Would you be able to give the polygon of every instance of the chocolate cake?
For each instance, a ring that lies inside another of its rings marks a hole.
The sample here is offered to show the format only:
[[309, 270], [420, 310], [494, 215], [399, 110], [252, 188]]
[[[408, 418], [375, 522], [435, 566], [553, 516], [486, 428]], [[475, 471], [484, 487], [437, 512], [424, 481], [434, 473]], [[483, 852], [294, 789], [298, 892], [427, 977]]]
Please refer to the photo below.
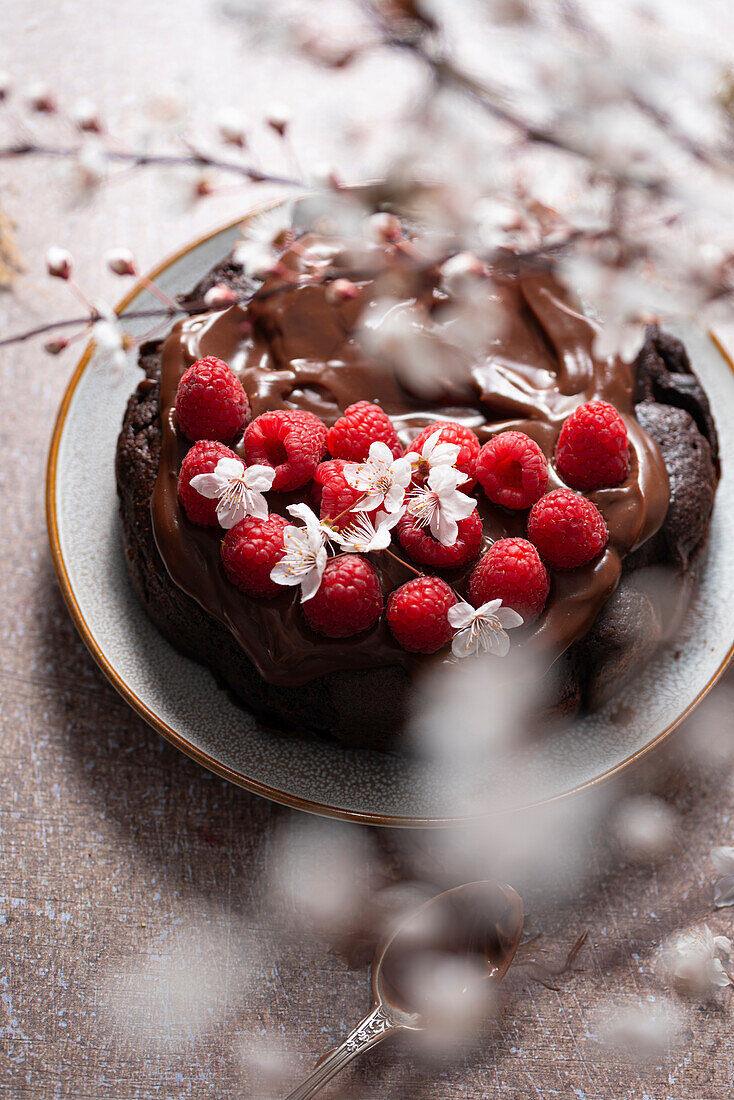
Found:
[[[178, 471], [191, 444], [176, 422], [175, 403], [180, 377], [193, 362], [208, 355], [223, 359], [241, 380], [254, 418], [274, 408], [308, 410], [330, 427], [354, 401], [377, 402], [390, 417], [404, 446], [435, 420], [469, 425], [483, 444], [504, 430], [522, 431], [539, 445], [549, 462], [549, 491], [562, 485], [552, 461], [563, 420], [582, 403], [602, 399], [621, 412], [630, 438], [630, 470], [621, 484], [587, 493], [604, 517], [609, 534], [607, 545], [593, 561], [576, 569], [550, 570], [550, 595], [538, 621], [517, 631], [517, 646], [529, 646], [543, 661], [546, 714], [569, 715], [604, 702], [658, 647], [670, 630], [671, 607], [681, 608], [707, 534], [719, 472], [717, 435], [707, 398], [679, 341], [652, 326], [634, 365], [594, 357], [595, 328], [551, 271], [519, 267], [509, 258], [486, 279], [487, 308], [502, 314], [501, 336], [489, 337], [481, 355], [454, 342], [437, 369], [410, 372], [399, 359], [357, 336], [357, 330], [378, 323], [379, 303], [388, 297], [414, 327], [441, 325], [450, 300], [435, 266], [410, 264], [389, 244], [374, 246], [355, 274], [353, 258], [333, 242], [307, 236], [285, 250], [278, 270], [261, 284], [248, 278], [230, 256], [192, 290], [191, 301], [200, 301], [210, 287], [223, 284], [235, 290], [241, 303], [180, 321], [165, 340], [141, 347], [142, 380], [129, 400], [117, 448], [116, 473], [128, 570], [145, 612], [174, 646], [209, 666], [218, 681], [270, 725], [293, 732], [331, 736], [351, 745], [387, 749], [396, 746], [417, 679], [433, 664], [451, 662], [451, 649], [429, 656], [401, 649], [383, 616], [371, 629], [347, 638], [325, 637], [309, 627], [293, 587], [268, 600], [249, 597], [232, 585], [221, 565], [222, 530], [191, 524], [177, 498]], [[478, 486], [473, 491], [483, 529], [483, 546], [509, 536], [526, 536], [527, 511], [511, 511], [490, 502]], [[304, 249], [315, 249], [329, 260], [329, 277], [316, 285], [283, 279], [282, 270], [298, 270]], [[409, 568], [386, 554], [370, 554], [385, 596], [412, 578]], [[289, 503], [314, 500], [310, 486], [287, 493], [268, 493], [270, 510], [285, 516]], [[436, 570], [463, 596], [473, 563], [451, 570]], [[328, 290], [339, 274], [349, 275], [360, 293], [340, 299]], [[241, 437], [230, 444], [236, 454], [245, 456]], [[663, 599], [658, 575], [665, 568]]]

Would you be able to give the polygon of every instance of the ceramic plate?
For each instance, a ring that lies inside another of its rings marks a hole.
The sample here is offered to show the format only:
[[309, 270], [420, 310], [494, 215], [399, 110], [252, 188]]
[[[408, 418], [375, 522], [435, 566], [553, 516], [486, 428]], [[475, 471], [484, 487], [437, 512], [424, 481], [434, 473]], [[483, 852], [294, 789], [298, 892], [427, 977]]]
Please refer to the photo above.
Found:
[[[141, 377], [132, 354], [121, 379], [113, 381], [98, 354], [89, 347], [72, 378], [59, 413], [49, 456], [47, 506], [52, 553], [66, 602], [88, 648], [118, 691], [162, 735], [211, 770], [250, 790], [280, 802], [317, 813], [377, 824], [427, 826], [451, 823], [466, 817], [476, 791], [462, 801], [428, 765], [412, 765], [400, 758], [274, 735], [218, 688], [208, 670], [178, 654], [146, 618], [135, 597], [124, 564], [114, 478], [114, 450], [128, 396]], [[532, 802], [551, 800], [600, 782], [640, 757], [668, 733], [713, 684], [731, 655], [734, 627], [734, 491], [734, 417], [723, 413], [734, 408], [734, 373], [705, 333], [687, 330], [681, 334], [710, 397], [721, 436], [723, 471], [700, 586], [686, 622], [678, 659], [663, 651], [625, 695], [625, 719], [604, 710], [547, 739], [512, 764]], [[169, 296], [187, 292], [231, 247], [239, 234], [235, 223], [190, 246], [152, 274]], [[119, 312], [156, 305], [148, 292], [138, 287], [122, 304]], [[143, 333], [145, 322], [128, 320], [125, 327], [133, 333]]]

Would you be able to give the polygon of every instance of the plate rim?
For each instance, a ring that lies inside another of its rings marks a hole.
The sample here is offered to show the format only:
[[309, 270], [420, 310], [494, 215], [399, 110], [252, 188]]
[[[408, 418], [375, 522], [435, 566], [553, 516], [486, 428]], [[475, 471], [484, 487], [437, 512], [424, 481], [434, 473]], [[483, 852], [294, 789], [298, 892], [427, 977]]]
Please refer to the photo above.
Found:
[[[414, 817], [364, 812], [321, 803], [271, 787], [230, 767], [194, 744], [164, 721], [139, 698], [104, 654], [84, 616], [73, 589], [60, 544], [56, 486], [60, 445], [71, 401], [95, 350], [94, 341], [90, 339], [68, 381], [55, 420], [50, 442], [46, 467], [45, 508], [47, 529], [54, 568], [63, 598], [79, 635], [102, 672], [121, 697], [157, 732], [180, 751], [213, 773], [239, 787], [276, 803], [321, 816], [365, 825], [405, 828], [445, 828], [471, 824], [475, 817]], [[649, 742], [604, 772], [564, 791], [498, 813], [516, 813], [551, 805], [565, 799], [574, 797], [609, 782], [641, 761], [659, 747], [692, 712], [719, 680], [734, 657], [734, 640], [718, 668], [680, 715]], [[146, 290], [145, 281], [157, 279], [164, 271], [203, 244], [286, 200], [275, 198], [259, 204], [243, 214], [197, 237], [166, 257], [145, 275], [138, 279], [130, 290], [114, 307], [118, 317]], [[709, 331], [708, 335], [730, 369], [734, 372], [734, 361], [715, 334]]]

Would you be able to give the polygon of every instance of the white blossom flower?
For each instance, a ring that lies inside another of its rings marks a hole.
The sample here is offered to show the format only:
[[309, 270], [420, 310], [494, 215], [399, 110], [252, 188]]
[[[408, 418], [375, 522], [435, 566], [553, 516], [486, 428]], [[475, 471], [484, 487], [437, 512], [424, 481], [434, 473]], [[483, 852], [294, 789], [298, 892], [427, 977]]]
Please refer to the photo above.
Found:
[[722, 964], [721, 957], [728, 955], [731, 949], [731, 942], [726, 936], [714, 936], [707, 924], [697, 928], [689, 929], [679, 935], [673, 945], [671, 953], [671, 965], [674, 978], [691, 991], [700, 994], [710, 993], [714, 989], [724, 988], [732, 984], [731, 979]]
[[[419, 473], [426, 475], [434, 468], [440, 466], [454, 467], [460, 452], [460, 445], [447, 442], [441, 442], [441, 429], [439, 428], [428, 437], [423, 444], [420, 452], [408, 451], [406, 457], [410, 457], [414, 468], [417, 468]], [[467, 475], [463, 475], [463, 481], [468, 480]]]
[[450, 294], [459, 294], [476, 279], [486, 276], [487, 272], [486, 265], [476, 256], [469, 252], [461, 252], [452, 256], [441, 264], [440, 271], [443, 288]]
[[521, 626], [524, 620], [516, 611], [502, 606], [502, 600], [495, 599], [476, 608], [464, 601], [459, 602], [448, 610], [448, 619], [451, 626], [457, 631], [452, 641], [452, 652], [457, 659], [487, 651], [501, 657], [506, 656], [510, 648], [510, 641], [506, 631]]
[[292, 118], [292, 114], [289, 108], [283, 104], [278, 102], [272, 102], [267, 106], [265, 116], [267, 124], [281, 136], [284, 134]]
[[126, 337], [118, 318], [112, 309], [105, 303], [98, 303], [95, 309], [101, 318], [92, 325], [92, 335], [98, 350], [102, 355], [110, 375], [115, 382], [121, 379], [127, 361], [126, 350]]
[[721, 874], [725, 874], [730, 875], [734, 874], [734, 847], [730, 846], [718, 846], [711, 850], [710, 857], [717, 871]]
[[233, 253], [234, 262], [242, 266], [246, 275], [260, 279], [270, 273], [277, 261], [274, 245], [279, 237], [292, 231], [293, 211], [292, 203], [287, 202], [248, 220], [243, 227], [243, 237], [235, 246]]
[[221, 283], [213, 286], [204, 294], [204, 302], [206, 306], [214, 310], [219, 310], [229, 307], [237, 302], [237, 294], [233, 289], [225, 284]]
[[33, 110], [40, 113], [52, 113], [56, 111], [57, 107], [56, 98], [49, 85], [41, 81], [36, 81], [27, 87], [25, 94], [25, 99], [29, 107]]
[[457, 488], [467, 480], [467, 475], [451, 466], [441, 465], [433, 467], [428, 476], [426, 486], [414, 489], [409, 493], [407, 510], [419, 527], [429, 527], [432, 535], [444, 546], [453, 546], [458, 536], [458, 521], [466, 518], [476, 509], [476, 500]]
[[353, 507], [353, 511], [371, 511], [376, 508], [383, 508], [389, 512], [398, 511], [403, 505], [406, 491], [412, 476], [411, 461], [404, 457], [395, 459], [390, 449], [385, 443], [377, 441], [371, 444], [367, 461], [360, 463], [346, 463], [343, 472], [345, 479], [350, 486], [366, 494], [365, 498]]
[[720, 877], [715, 884], [714, 891], [714, 904], [716, 908], [722, 908], [734, 905], [734, 847], [728, 846], [714, 847], [709, 855]]
[[47, 269], [49, 275], [64, 279], [69, 279], [72, 273], [73, 261], [73, 257], [69, 251], [57, 246], [50, 246], [47, 250], [45, 257], [45, 261]]
[[289, 514], [304, 521], [304, 527], [288, 526], [284, 529], [283, 537], [285, 554], [272, 570], [270, 576], [275, 583], [288, 586], [301, 585], [301, 602], [305, 602], [313, 597], [319, 589], [327, 560], [326, 541], [330, 534], [312, 510], [305, 504], [295, 504], [288, 507]]
[[239, 459], [225, 457], [219, 460], [213, 472], [196, 475], [191, 481], [192, 487], [203, 496], [218, 501], [216, 512], [218, 521], [223, 528], [230, 529], [249, 515], [264, 520], [268, 515], [268, 505], [263, 494], [271, 488], [276, 472], [272, 467], [257, 464], [247, 467]]
[[246, 144], [247, 121], [244, 115], [237, 109], [233, 107], [224, 107], [218, 114], [216, 120], [217, 129], [223, 141], [243, 148]]
[[12, 79], [10, 75], [7, 71], [3, 70], [0, 73], [0, 101], [4, 100], [10, 93], [12, 86]]
[[486, 197], [479, 200], [473, 208], [472, 213], [476, 229], [476, 233], [481, 244], [488, 248], [495, 248], [504, 243], [508, 232], [517, 227], [519, 219], [519, 213], [516, 207], [506, 200], [495, 197]]
[[360, 512], [352, 523], [342, 531], [334, 530], [330, 537], [344, 549], [356, 553], [365, 554], [371, 551], [380, 551], [386, 549], [390, 543], [392, 530], [403, 516], [405, 509], [402, 508], [394, 512], [382, 512], [377, 515], [374, 521], [364, 512]]
[[83, 143], [77, 151], [72, 163], [75, 181], [82, 191], [89, 191], [101, 184], [109, 174], [109, 157], [103, 145], [98, 140], [88, 140]]
[[70, 112], [73, 123], [80, 131], [98, 133], [102, 132], [102, 126], [99, 113], [96, 104], [89, 99], [84, 98], [77, 101]]
[[133, 254], [129, 249], [123, 248], [115, 248], [107, 251], [104, 256], [104, 260], [106, 265], [112, 273], [122, 276], [132, 276], [136, 274], [135, 258]]
[[380, 212], [368, 216], [365, 220], [365, 233], [368, 239], [378, 243], [395, 243], [401, 240], [403, 235], [400, 220], [396, 215], [385, 212]]

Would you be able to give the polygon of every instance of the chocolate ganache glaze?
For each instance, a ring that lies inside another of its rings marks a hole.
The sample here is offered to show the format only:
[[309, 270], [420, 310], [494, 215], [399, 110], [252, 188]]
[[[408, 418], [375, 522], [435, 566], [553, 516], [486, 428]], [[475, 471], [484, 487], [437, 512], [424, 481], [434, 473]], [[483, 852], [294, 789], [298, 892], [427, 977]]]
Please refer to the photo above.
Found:
[[[177, 479], [182, 459], [191, 445], [177, 427], [175, 408], [177, 385], [185, 369], [198, 358], [214, 355], [226, 361], [241, 380], [254, 416], [273, 408], [310, 410], [330, 426], [348, 405], [363, 399], [378, 402], [392, 419], [405, 445], [433, 420], [450, 419], [471, 426], [483, 443], [499, 431], [518, 429], [536, 440], [550, 461], [563, 420], [580, 404], [597, 398], [611, 402], [625, 418], [630, 440], [630, 472], [623, 484], [589, 494], [609, 525], [609, 542], [602, 555], [584, 568], [551, 572], [551, 592], [543, 615], [536, 623], [513, 634], [513, 643], [537, 648], [546, 667], [588, 630], [619, 581], [624, 557], [656, 533], [665, 519], [669, 498], [668, 474], [657, 446], [635, 419], [633, 368], [616, 359], [600, 360], [591, 353], [596, 330], [551, 273], [506, 264], [480, 285], [488, 309], [503, 322], [478, 348], [452, 337], [451, 327], [462, 323], [433, 268], [418, 270], [391, 246], [374, 246], [354, 277], [354, 257], [341, 245], [309, 235], [283, 254], [282, 264], [299, 271], [304, 249], [315, 249], [331, 262], [331, 273], [348, 272], [361, 290], [358, 297], [335, 302], [326, 285], [297, 285], [272, 275], [245, 305], [186, 319], [175, 326], [164, 346], [160, 398], [162, 437], [161, 459], [151, 504], [154, 537], [172, 581], [229, 628], [265, 681], [293, 687], [335, 670], [402, 665], [410, 670], [432, 659], [407, 653], [396, 644], [383, 617], [369, 632], [336, 641], [312, 632], [299, 608], [299, 590], [288, 589], [270, 601], [248, 598], [229, 582], [220, 563], [221, 532], [189, 523], [177, 500]], [[417, 348], [426, 338], [426, 365], [408, 368], [400, 355], [372, 354], [376, 330], [397, 321], [412, 331]], [[513, 513], [490, 503], [478, 486], [475, 491], [486, 543], [506, 536], [525, 536], [526, 512]], [[385, 595], [414, 574], [386, 554], [371, 554]], [[308, 499], [308, 486], [291, 494], [269, 494], [270, 510], [286, 515], [287, 504]], [[442, 575], [462, 593], [473, 563]], [[563, 485], [550, 462], [549, 490]], [[241, 438], [232, 447], [244, 459]], [[451, 661], [450, 652], [433, 659]], [[437, 365], [435, 347], [444, 351]]]

